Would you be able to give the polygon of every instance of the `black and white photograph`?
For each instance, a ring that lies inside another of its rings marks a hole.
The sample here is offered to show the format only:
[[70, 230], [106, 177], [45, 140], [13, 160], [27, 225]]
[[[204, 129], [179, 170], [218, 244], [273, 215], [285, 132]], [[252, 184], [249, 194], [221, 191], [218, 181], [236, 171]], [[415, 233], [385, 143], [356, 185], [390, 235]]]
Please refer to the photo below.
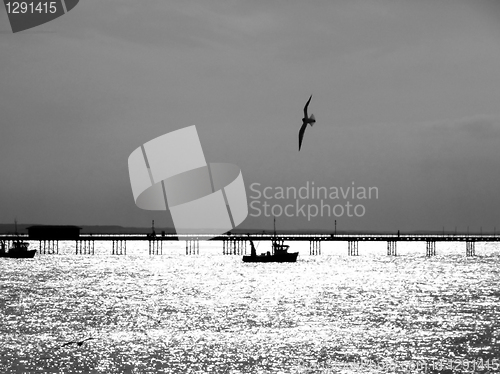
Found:
[[367, 374], [391, 373], [482, 374], [500, 373], [500, 4], [499, 0], [16, 0], [4, 0], [0, 8], [0, 374], [270, 373]]

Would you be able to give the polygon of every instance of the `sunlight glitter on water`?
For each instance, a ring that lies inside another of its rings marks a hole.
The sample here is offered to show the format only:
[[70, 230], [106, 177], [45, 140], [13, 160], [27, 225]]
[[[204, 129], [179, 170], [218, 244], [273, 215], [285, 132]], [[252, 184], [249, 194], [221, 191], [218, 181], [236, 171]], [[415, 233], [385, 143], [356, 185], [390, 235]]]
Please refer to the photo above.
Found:
[[[422, 252], [405, 256], [387, 257], [379, 245], [360, 245], [360, 257], [351, 257], [335, 252], [335, 246], [324, 246], [322, 256], [309, 256], [307, 244], [301, 246], [299, 260], [296, 264], [243, 264], [240, 256], [222, 256], [220, 247], [200, 248], [201, 255], [186, 256], [179, 242], [164, 256], [147, 256], [147, 247], [129, 245], [127, 256], [95, 255], [40, 255], [29, 261], [7, 259], [1, 262], [0, 285], [1, 336], [0, 369], [8, 373], [63, 373], [232, 372], [237, 373], [298, 372], [338, 363], [351, 363], [361, 359], [399, 361], [417, 359], [429, 361], [448, 357], [500, 359], [500, 319], [498, 281], [500, 269], [496, 246], [490, 246], [486, 257], [467, 258], [456, 255], [462, 248], [449, 248], [448, 254], [425, 259]], [[82, 344], [62, 345], [70, 341], [79, 341], [88, 337], [96, 338]], [[269, 243], [262, 243], [257, 251], [263, 251]], [[355, 369], [343, 368], [346, 373], [360, 372]], [[371, 367], [362, 372], [380, 372]], [[104, 250], [109, 243], [99, 243]]]

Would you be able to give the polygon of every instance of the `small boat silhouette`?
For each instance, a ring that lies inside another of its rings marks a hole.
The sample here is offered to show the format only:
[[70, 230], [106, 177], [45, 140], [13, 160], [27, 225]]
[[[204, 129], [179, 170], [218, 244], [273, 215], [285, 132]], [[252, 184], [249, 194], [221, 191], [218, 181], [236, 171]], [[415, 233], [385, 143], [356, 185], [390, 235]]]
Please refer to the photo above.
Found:
[[16, 240], [14, 240], [12, 245], [7, 252], [6, 249], [5, 241], [0, 241], [0, 257], [13, 258], [32, 258], [35, 256], [36, 250], [28, 250], [29, 243], [22, 241], [17, 231], [17, 221], [15, 221], [15, 230]]
[[260, 255], [257, 255], [255, 247], [253, 241], [249, 238], [250, 243], [251, 247], [251, 255], [247, 255], [243, 256], [243, 262], [296, 262], [299, 252], [288, 253], [289, 245], [285, 245], [282, 240], [278, 240], [276, 236], [275, 217], [274, 218], [274, 236], [272, 242], [272, 247], [273, 253], [268, 252]]

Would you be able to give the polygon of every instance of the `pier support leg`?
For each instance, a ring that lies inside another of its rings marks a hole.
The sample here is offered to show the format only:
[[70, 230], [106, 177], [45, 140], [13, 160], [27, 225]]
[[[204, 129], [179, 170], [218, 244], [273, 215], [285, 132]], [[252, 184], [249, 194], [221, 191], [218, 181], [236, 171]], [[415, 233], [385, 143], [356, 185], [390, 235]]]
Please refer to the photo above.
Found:
[[436, 254], [436, 242], [432, 240], [428, 240], [427, 242], [426, 240], [426, 256], [428, 257], [435, 256]]
[[[122, 255], [126, 254], [126, 240], [113, 240], [112, 243], [112, 254], [115, 255]], [[94, 250], [94, 249], [92, 245], [92, 254]]]
[[320, 255], [321, 253], [321, 242], [319, 239], [315, 238], [310, 240], [309, 239], [310, 249], [310, 255]]
[[348, 241], [348, 255], [351, 256], [357, 256], [359, 255], [358, 246], [358, 241], [354, 240], [356, 241]]
[[392, 240], [387, 242], [387, 255], [392, 256], [397, 256], [397, 241]]
[[186, 255], [192, 255], [199, 254], [199, 238], [197, 237], [192, 237], [194, 238], [190, 238], [186, 239]]
[[475, 241], [471, 241], [469, 240], [467, 241], [466, 242], [466, 256], [469, 257], [475, 256]]
[[[152, 255], [157, 255], [162, 254], [163, 241], [154, 237], [153, 237], [148, 240], [149, 242], [149, 254]], [[126, 254], [126, 245], [124, 249], [124, 250]]]
[[[156, 255], [160, 254], [160, 247], [161, 249], [161, 254], [162, 252], [162, 243], [164, 243], [160, 240], [156, 239], [153, 237], [148, 240], [149, 244], [148, 243], [149, 255]], [[124, 250], [126, 254], [126, 243]]]

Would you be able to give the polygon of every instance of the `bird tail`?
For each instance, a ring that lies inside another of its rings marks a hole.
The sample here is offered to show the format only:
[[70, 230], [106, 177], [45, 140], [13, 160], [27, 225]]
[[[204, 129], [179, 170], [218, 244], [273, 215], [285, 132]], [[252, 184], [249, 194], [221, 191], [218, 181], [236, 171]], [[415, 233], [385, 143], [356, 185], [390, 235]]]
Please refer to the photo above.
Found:
[[310, 118], [311, 121], [310, 124], [312, 127], [313, 125], [316, 121], [313, 113], [312, 115], [311, 113]]

